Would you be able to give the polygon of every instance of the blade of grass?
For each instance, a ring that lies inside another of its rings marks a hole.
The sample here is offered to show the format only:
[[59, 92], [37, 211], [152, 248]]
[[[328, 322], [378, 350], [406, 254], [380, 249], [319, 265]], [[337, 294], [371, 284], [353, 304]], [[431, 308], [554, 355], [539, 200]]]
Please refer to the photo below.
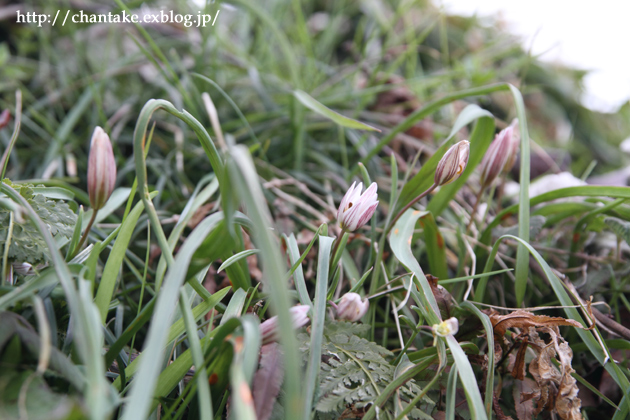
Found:
[[[131, 420], [148, 417], [149, 412], [164, 353], [167, 336], [167, 331], [163, 326], [170, 325], [179, 297], [179, 289], [183, 285], [188, 266], [195, 250], [200, 246], [204, 239], [218, 224], [221, 218], [217, 213], [206, 218], [193, 230], [184, 243], [167, 273], [162, 289], [158, 295], [154, 313], [147, 337], [136, 377], [131, 386], [129, 397], [129, 402], [124, 408], [122, 414], [122, 420]], [[140, 186], [145, 182], [139, 182]]]
[[180, 287], [179, 306], [182, 313], [182, 317], [185, 325], [190, 349], [196, 371], [196, 376], [198, 391], [198, 402], [200, 409], [200, 418], [203, 420], [211, 420], [213, 416], [212, 399], [210, 391], [203, 353], [197, 333], [197, 325], [194, 317], [189, 305], [189, 299], [185, 287]]
[[119, 272], [121, 268], [123, 260], [138, 220], [144, 208], [143, 202], [138, 202], [123, 223], [105, 265], [96, 296], [94, 301], [99, 311], [101, 322], [105, 325], [109, 306], [113, 296]]
[[487, 344], [488, 370], [486, 379], [485, 400], [485, 407], [488, 418], [492, 418], [492, 407], [494, 387], [494, 341], [493, 328], [490, 320], [488, 316], [480, 311], [480, 310], [469, 301], [464, 301], [459, 305], [463, 308], [467, 309], [479, 318], [483, 325], [486, 334]]
[[357, 129], [376, 131], [380, 131], [380, 130], [361, 122], [340, 114], [330, 109], [306, 93], [300, 90], [293, 91], [293, 94], [301, 103], [309, 109], [326, 118], [343, 127]]
[[234, 165], [230, 165], [230, 173], [235, 183], [234, 187], [240, 194], [254, 227], [253, 236], [258, 247], [261, 251], [261, 260], [265, 262], [263, 269], [263, 274], [267, 285], [269, 285], [270, 301], [279, 322], [280, 341], [285, 353], [285, 381], [284, 386], [286, 394], [285, 415], [286, 420], [301, 418], [304, 402], [301, 390], [301, 371], [297, 345], [289, 312], [291, 300], [289, 295], [284, 265], [279, 250], [278, 239], [271, 234], [271, 217], [252, 161], [248, 151], [244, 146], [233, 146], [230, 151], [232, 156]]
[[[519, 126], [521, 142], [520, 149], [520, 167], [519, 178], [520, 186], [519, 203], [518, 224], [519, 228], [518, 235], [523, 241], [529, 242], [530, 199], [529, 195], [530, 175], [530, 141], [527, 128], [527, 122], [525, 112], [525, 107], [521, 93], [515, 86], [509, 85], [510, 90], [513, 96], [517, 115], [519, 122]], [[517, 306], [521, 306], [524, 297], [527, 284], [529, 269], [529, 256], [527, 251], [524, 246], [519, 245], [517, 252], [515, 278], [515, 294]]]
[[[300, 303], [304, 305], [312, 306], [312, 304], [306, 286], [301, 263], [296, 266], [296, 268], [293, 273], [294, 282]], [[300, 255], [295, 235], [293, 233], [288, 237], [285, 236], [285, 242], [287, 245], [287, 251], [292, 265], [296, 265]]]
[[319, 383], [319, 376], [321, 361], [321, 353], [326, 309], [327, 287], [332, 245], [335, 239], [325, 236], [319, 236], [319, 249], [317, 270], [316, 287], [313, 309], [313, 316], [311, 324], [311, 339], [309, 349], [309, 359], [306, 373], [304, 410], [302, 420], [310, 420], [312, 416], [312, 408], [315, 391]]

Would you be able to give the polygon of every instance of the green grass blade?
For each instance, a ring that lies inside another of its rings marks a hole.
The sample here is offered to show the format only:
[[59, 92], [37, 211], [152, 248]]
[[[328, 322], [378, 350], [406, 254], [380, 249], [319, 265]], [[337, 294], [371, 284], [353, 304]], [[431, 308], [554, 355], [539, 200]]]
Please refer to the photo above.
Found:
[[457, 387], [458, 371], [456, 368], [452, 368], [448, 376], [446, 391], [446, 399], [445, 416], [446, 420], [455, 420], [455, 405], [457, 397]]
[[200, 419], [205, 420], [211, 420], [213, 416], [212, 400], [208, 380], [203, 353], [197, 333], [197, 324], [189, 305], [189, 300], [185, 287], [180, 288], [179, 306], [182, 313], [182, 317], [185, 325], [190, 349], [196, 371], [197, 390], [200, 413]]
[[[530, 200], [529, 195], [530, 173], [530, 141], [528, 133], [524, 102], [520, 91], [512, 85], [508, 85], [514, 98], [516, 113], [519, 120], [519, 127], [521, 140], [520, 151], [520, 167], [519, 178], [520, 186], [519, 203], [520, 203], [518, 216], [519, 236], [524, 242], [529, 242]], [[520, 244], [517, 251], [515, 278], [515, 293], [517, 306], [521, 306], [525, 292], [527, 284], [529, 269], [529, 256], [527, 250]]]
[[376, 131], [380, 131], [380, 130], [361, 122], [340, 114], [330, 109], [306, 93], [300, 90], [293, 91], [293, 95], [305, 106], [309, 109], [326, 118], [343, 127], [357, 129]]
[[458, 371], [467, 399], [470, 412], [472, 419], [476, 419], [481, 420], [488, 419], [482, 399], [479, 391], [479, 387], [473, 370], [468, 358], [455, 338], [451, 334], [445, 338], [454, 360], [455, 367]]
[[[107, 419], [114, 405], [112, 400], [113, 390], [103, 375], [104, 367], [101, 351], [102, 347], [102, 336], [98, 336], [100, 330], [100, 323], [98, 319], [98, 312], [92, 302], [91, 284], [87, 292], [86, 282], [78, 282], [82, 288], [81, 295], [75, 287], [73, 278], [67, 264], [57, 248], [54, 240], [46, 226], [24, 197], [6, 184], [1, 184], [1, 191], [24, 208], [30, 220], [43, 237], [50, 252], [51, 259], [59, 281], [62, 285], [71, 314], [71, 320], [79, 353], [88, 370], [86, 375], [87, 385], [84, 392], [91, 418], [96, 420]], [[96, 328], [99, 332], [92, 332]]]
[[285, 419], [299, 419], [303, 411], [302, 407], [303, 401], [301, 389], [302, 378], [297, 345], [289, 312], [291, 301], [288, 291], [286, 272], [279, 250], [278, 239], [271, 234], [271, 218], [249, 151], [243, 146], [235, 146], [230, 150], [235, 163], [230, 168], [230, 173], [235, 183], [234, 187], [240, 193], [248, 214], [253, 223], [253, 236], [256, 244], [261, 251], [261, 260], [265, 262], [263, 269], [264, 278], [269, 288], [270, 300], [273, 311], [278, 317], [281, 343], [285, 353], [285, 378], [284, 387], [286, 394], [286, 406]]
[[[302, 267], [300, 262], [296, 267], [293, 273], [294, 284], [301, 304], [312, 306], [312, 304], [306, 286]], [[293, 266], [297, 263], [300, 258], [299, 247], [298, 249], [297, 241], [293, 233], [288, 237], [285, 236], [285, 241], [287, 245], [287, 251], [289, 255], [290, 262]]]
[[106, 321], [108, 309], [112, 298], [121, 266], [137, 222], [144, 208], [143, 202], [138, 202], [123, 223], [105, 265], [98, 290], [95, 299], [95, 303], [99, 311], [101, 321], [104, 325]]
[[492, 418], [492, 406], [494, 391], [494, 367], [495, 363], [494, 358], [494, 341], [493, 328], [490, 320], [488, 316], [480, 311], [478, 308], [468, 301], [464, 301], [459, 305], [463, 308], [467, 309], [478, 317], [482, 323], [486, 334], [487, 344], [488, 370], [486, 379], [485, 400], [485, 407], [488, 418]]
[[251, 249], [243, 251], [242, 251], [234, 255], [223, 262], [217, 271], [217, 273], [218, 273], [235, 263], [251, 255], [258, 254], [260, 251], [257, 249]]
[[434, 295], [428, 282], [419, 264], [411, 250], [411, 240], [417, 220], [425, 214], [425, 212], [415, 211], [410, 209], [402, 215], [395, 225], [389, 238], [390, 245], [395, 256], [405, 267], [415, 275], [416, 284], [420, 288], [411, 287], [411, 293], [418, 306], [422, 311], [424, 316], [431, 325], [441, 322], [439, 309]]
[[335, 239], [325, 236], [319, 236], [319, 248], [315, 296], [314, 300], [313, 315], [311, 326], [311, 335], [309, 359], [306, 373], [304, 410], [302, 420], [310, 420], [312, 416], [312, 408], [315, 391], [319, 383], [319, 376], [321, 361], [321, 354], [324, 325], [326, 313], [327, 286], [332, 245]]
[[145, 344], [137, 375], [131, 387], [128, 404], [123, 410], [122, 419], [127, 420], [142, 419], [148, 416], [153, 397], [156, 381], [159, 375], [159, 370], [162, 363], [167, 336], [167, 331], [164, 326], [169, 325], [174, 313], [178, 301], [179, 289], [184, 282], [188, 266], [195, 250], [200, 246], [204, 239], [220, 221], [222, 215], [214, 214], [203, 220], [191, 233], [177, 255], [167, 274], [161, 291], [158, 296], [154, 313]]

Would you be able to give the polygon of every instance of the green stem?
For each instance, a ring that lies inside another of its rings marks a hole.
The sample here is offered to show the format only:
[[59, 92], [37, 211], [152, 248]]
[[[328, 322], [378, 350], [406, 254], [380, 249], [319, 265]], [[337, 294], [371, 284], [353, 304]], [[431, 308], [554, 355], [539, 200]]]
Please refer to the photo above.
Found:
[[474, 205], [471, 213], [469, 222], [466, 228], [466, 233], [469, 231], [474, 221], [474, 217], [476, 212], [483, 193], [485, 186], [482, 186], [476, 196], [475, 204]]
[[98, 211], [97, 209], [93, 209], [93, 213], [79, 243], [75, 249], [74, 256], [73, 254], [72, 259], [80, 250], [83, 246], [86, 241], [93, 224], [95, 221]]
[[397, 221], [410, 207], [433, 191], [438, 185], [434, 183], [432, 186], [412, 200], [398, 213], [392, 221], [387, 228], [387, 232], [389, 232], [394, 225], [395, 225]]

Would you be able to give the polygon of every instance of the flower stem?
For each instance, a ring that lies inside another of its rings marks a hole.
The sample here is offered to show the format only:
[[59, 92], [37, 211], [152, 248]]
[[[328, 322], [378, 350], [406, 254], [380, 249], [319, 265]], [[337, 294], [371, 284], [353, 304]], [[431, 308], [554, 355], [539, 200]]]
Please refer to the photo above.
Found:
[[413, 205], [421, 199], [428, 195], [431, 192], [436, 188], [437, 188], [437, 184], [434, 183], [432, 186], [408, 203], [395, 217], [391, 222], [387, 229], [388, 233], [391, 229], [396, 223], [401, 216]]
[[330, 271], [331, 275], [333, 274], [333, 270], [334, 264], [335, 264], [337, 259], [335, 258], [340, 246], [341, 242], [343, 242], [344, 236], [344, 235], [348, 233], [348, 231], [344, 228], [343, 227], [338, 237], [335, 241], [333, 249], [331, 254], [330, 265]]
[[84, 233], [79, 243], [75, 249], [73, 257], [77, 254], [84, 244], [87, 239], [88, 235], [95, 220], [98, 212], [98, 210], [93, 210], [93, 212], [92, 217], [91, 217]]
[[466, 228], [466, 233], [469, 231], [474, 221], [474, 217], [478, 207], [480, 201], [484, 190], [485, 188], [486, 187], [482, 186], [476, 196], [475, 204], [474, 205], [471, 213], [469, 222]]

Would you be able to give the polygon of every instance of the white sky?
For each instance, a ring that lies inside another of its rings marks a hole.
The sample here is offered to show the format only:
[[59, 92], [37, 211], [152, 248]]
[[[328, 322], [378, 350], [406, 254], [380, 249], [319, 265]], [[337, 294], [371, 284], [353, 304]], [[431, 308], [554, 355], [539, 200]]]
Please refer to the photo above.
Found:
[[630, 99], [630, 0], [480, 0], [441, 0], [448, 12], [463, 15], [491, 16], [500, 13], [511, 32], [522, 37], [526, 49], [531, 48], [533, 55], [542, 54], [541, 60], [554, 62], [559, 61], [577, 68], [593, 71], [585, 79], [586, 92], [583, 98], [584, 105], [600, 111], [613, 112], [622, 104]]

